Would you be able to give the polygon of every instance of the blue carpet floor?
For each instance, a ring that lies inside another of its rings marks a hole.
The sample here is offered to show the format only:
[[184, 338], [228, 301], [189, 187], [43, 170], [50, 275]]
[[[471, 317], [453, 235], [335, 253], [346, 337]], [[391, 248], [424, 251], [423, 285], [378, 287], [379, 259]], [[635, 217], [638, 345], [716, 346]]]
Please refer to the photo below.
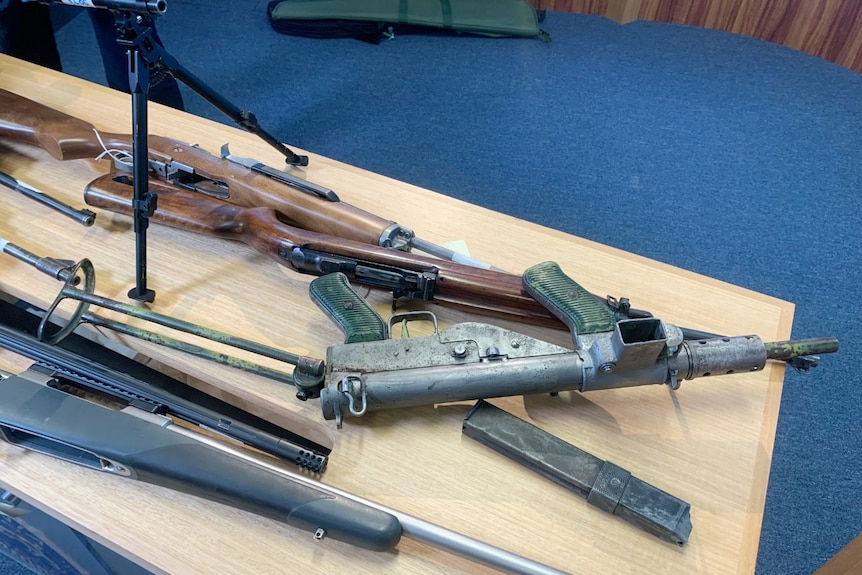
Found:
[[[811, 574], [862, 530], [860, 339], [859, 301], [862, 205], [862, 75], [788, 48], [732, 34], [645, 21], [622, 26], [600, 17], [549, 12], [543, 26], [554, 41], [404, 35], [377, 45], [350, 40], [310, 40], [279, 35], [268, 27], [264, 1], [188, 0], [171, 3], [158, 28], [166, 49], [230, 101], [257, 114], [262, 126], [289, 144], [477, 204], [794, 302], [794, 337], [837, 335], [843, 348], [808, 377], [789, 372], [785, 383], [757, 564], [759, 575]], [[58, 38], [66, 72], [104, 84], [99, 57], [87, 18], [75, 18], [60, 30]], [[186, 108], [193, 113], [227, 123], [228, 119], [191, 92], [185, 91]]]

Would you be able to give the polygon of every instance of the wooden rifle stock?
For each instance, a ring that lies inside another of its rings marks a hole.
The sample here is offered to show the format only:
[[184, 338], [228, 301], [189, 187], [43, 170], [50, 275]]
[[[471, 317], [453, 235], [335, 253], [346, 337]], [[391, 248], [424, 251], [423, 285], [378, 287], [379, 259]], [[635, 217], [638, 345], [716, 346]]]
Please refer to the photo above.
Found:
[[[42, 148], [57, 160], [92, 159], [105, 151], [95, 136], [94, 125], [0, 88], [0, 136], [19, 141]], [[99, 132], [101, 138], [109, 148], [131, 151], [132, 135], [123, 135], [104, 132]]]
[[[353, 282], [378, 287], [373, 277], [397, 275], [400, 271], [415, 276], [433, 275], [433, 290], [424, 299], [473, 312], [562, 329], [563, 324], [524, 290], [519, 275], [482, 269], [442, 260], [360, 243], [296, 228], [281, 220], [279, 212], [267, 207], [245, 208], [157, 181], [150, 181], [150, 191], [158, 193], [158, 207], [151, 218], [153, 222], [204, 234], [240, 241], [296, 271], [315, 274], [325, 273], [304, 268], [297, 262], [318, 253], [344, 260], [347, 267], [373, 268], [378, 272], [369, 276], [353, 275]], [[131, 178], [125, 175], [110, 174], [96, 179], [86, 187], [84, 195], [86, 204], [130, 216], [133, 191]]]
[[[251, 169], [175, 139], [159, 136], [148, 136], [149, 161], [163, 169], [153, 175], [163, 179], [150, 179], [150, 188], [159, 192], [158, 209], [153, 217], [155, 221], [189, 230], [240, 240], [288, 265], [290, 259], [278, 254], [289, 254], [294, 246], [359, 259], [371, 259], [378, 264], [421, 273], [433, 270], [439, 275], [429, 300], [536, 324], [564, 328], [563, 324], [525, 292], [521, 285], [521, 276], [476, 268], [442, 260], [377, 247], [397, 224], [341, 201], [331, 201], [284, 184]], [[0, 88], [0, 136], [42, 148], [58, 160], [96, 158], [107, 149], [131, 152], [132, 135], [96, 131], [93, 124]], [[91, 183], [85, 199], [93, 206], [130, 214], [131, 180], [115, 180], [112, 174]], [[166, 166], [191, 168], [202, 185], [171, 179]], [[187, 188], [204, 189], [226, 183], [229, 194], [221, 200]], [[629, 315], [636, 317], [650, 316], [646, 311], [630, 310]], [[103, 194], [97, 190], [110, 190], [118, 195]]]
[[[201, 189], [222, 191], [223, 185], [227, 186], [226, 201], [245, 207], [269, 207], [276, 210], [295, 226], [325, 234], [376, 245], [387, 235], [395, 223], [342, 201], [331, 201], [284, 184], [246, 167], [214, 155], [198, 147], [167, 137], [151, 135], [148, 139], [150, 161], [174, 167], [192, 167], [194, 174], [178, 173]], [[42, 148], [57, 160], [94, 159], [108, 149], [131, 153], [133, 136], [99, 131], [90, 123], [0, 88], [0, 136]], [[170, 178], [169, 174], [161, 173], [159, 177]]]

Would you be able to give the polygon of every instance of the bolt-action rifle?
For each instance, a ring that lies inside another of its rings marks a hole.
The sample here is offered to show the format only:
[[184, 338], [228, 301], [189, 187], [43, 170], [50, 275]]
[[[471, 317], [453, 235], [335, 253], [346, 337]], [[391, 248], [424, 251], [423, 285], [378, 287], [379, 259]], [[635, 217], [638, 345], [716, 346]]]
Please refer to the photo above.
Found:
[[[362, 252], [383, 265], [359, 266], [356, 281], [396, 291], [398, 296], [432, 298], [437, 302], [458, 305], [449, 294], [469, 288], [490, 313], [539, 324], [562, 327], [556, 319], [521, 292], [519, 275], [471, 273], [466, 267], [489, 269], [488, 265], [416, 237], [410, 229], [341, 201], [334, 192], [288, 173], [270, 168], [255, 160], [233, 156], [224, 145], [219, 158], [200, 148], [171, 138], [150, 135], [149, 140], [150, 187], [155, 212], [150, 219], [207, 233], [227, 235], [252, 244], [286, 264], [287, 259], [277, 251], [278, 238], [267, 240], [263, 228], [274, 228], [273, 233], [295, 237], [299, 244], [307, 237], [332, 249], [332, 255], [344, 255], [349, 261]], [[58, 160], [93, 159], [111, 150], [125, 153], [131, 150], [131, 135], [99, 132], [92, 124], [0, 88], [0, 136], [40, 147]], [[103, 190], [118, 196], [133, 194], [131, 177], [113, 174], [98, 179], [89, 186], [92, 205], [100, 206], [96, 191]], [[204, 210], [231, 211], [224, 203], [256, 211], [234, 211], [236, 227], [225, 223], [219, 231], [213, 228], [220, 221], [203, 219]], [[325, 267], [335, 272], [333, 260], [311, 252], [313, 256], [292, 268], [314, 274], [313, 267]], [[197, 192], [190, 198], [182, 197], [184, 211], [198, 204], [193, 213], [177, 217], [178, 191]], [[382, 272], [387, 265], [410, 270], [409, 277], [399, 278]], [[413, 248], [431, 254], [435, 259], [401, 255]], [[647, 313], [629, 309], [624, 301], [620, 312], [640, 317]], [[395, 249], [388, 251], [369, 250], [367, 245]], [[250, 230], [245, 230], [237, 223], [243, 218]], [[465, 265], [449, 266], [438, 258]], [[116, 198], [112, 210], [123, 211]], [[349, 274], [347, 263], [338, 270]], [[304, 232], [315, 232], [329, 237], [309, 235]], [[506, 308], [496, 312], [495, 305]]]
[[[368, 212], [341, 200], [335, 192], [287, 172], [271, 168], [256, 160], [231, 154], [227, 145], [222, 146], [221, 155], [216, 156], [197, 146], [164, 136], [150, 135], [148, 139], [150, 178], [155, 178], [244, 207], [268, 207], [278, 211], [286, 221], [300, 228], [373, 245], [409, 251], [413, 248], [447, 259], [481, 267], [487, 265], [416, 237], [412, 230], [397, 223]], [[110, 153], [118, 167], [131, 171], [132, 135], [100, 131], [90, 123], [0, 88], [0, 136], [42, 148], [57, 160], [94, 159]]]

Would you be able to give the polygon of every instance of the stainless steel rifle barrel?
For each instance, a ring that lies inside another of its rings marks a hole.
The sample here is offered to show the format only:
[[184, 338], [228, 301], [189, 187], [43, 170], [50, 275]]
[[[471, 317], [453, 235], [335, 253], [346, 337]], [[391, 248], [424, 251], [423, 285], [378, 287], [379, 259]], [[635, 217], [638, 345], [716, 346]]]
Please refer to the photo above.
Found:
[[402, 527], [402, 535], [437, 548], [499, 570], [503, 572], [518, 575], [567, 575], [567, 573], [440, 526], [353, 494], [325, 484], [303, 475], [295, 473], [243, 451], [211, 438], [172, 424], [168, 429], [194, 438], [242, 459], [251, 464], [259, 466], [286, 478], [333, 494], [379, 510], [392, 515], [397, 518]]

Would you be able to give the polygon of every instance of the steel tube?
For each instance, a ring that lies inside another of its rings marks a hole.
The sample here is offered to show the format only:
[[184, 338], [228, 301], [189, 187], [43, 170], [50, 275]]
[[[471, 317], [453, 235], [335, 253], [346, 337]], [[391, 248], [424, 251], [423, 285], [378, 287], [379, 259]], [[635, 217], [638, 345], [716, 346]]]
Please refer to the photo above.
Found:
[[443, 527], [366, 499], [354, 494], [322, 483], [299, 473], [295, 473], [216, 440], [172, 424], [168, 429], [187, 435], [225, 451], [252, 464], [257, 465], [291, 480], [346, 498], [395, 516], [402, 526], [402, 535], [415, 540], [513, 575], [567, 575], [567, 573]]

